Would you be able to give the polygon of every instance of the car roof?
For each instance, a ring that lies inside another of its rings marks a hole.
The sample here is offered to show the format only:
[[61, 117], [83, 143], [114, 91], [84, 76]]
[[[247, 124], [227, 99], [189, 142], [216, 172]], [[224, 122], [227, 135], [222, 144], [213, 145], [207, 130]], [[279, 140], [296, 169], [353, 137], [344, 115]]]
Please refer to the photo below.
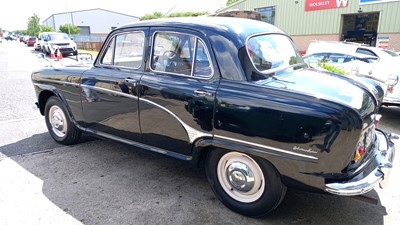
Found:
[[129, 28], [134, 27], [167, 27], [188, 28], [205, 31], [209, 30], [211, 31], [223, 33], [229, 30], [231, 34], [234, 34], [246, 37], [252, 34], [261, 33], [280, 33], [284, 34], [284, 32], [278, 28], [270, 24], [263, 22], [250, 19], [243, 18], [221, 17], [217, 17], [202, 16], [198, 17], [184, 17], [166, 18], [133, 22], [134, 23], [125, 24], [118, 28], [119, 29]]
[[334, 50], [330, 51], [325, 51], [315, 52], [311, 54], [307, 54], [302, 57], [308, 57], [312, 55], [319, 54], [323, 53], [322, 54], [326, 53], [331, 54], [342, 54], [352, 56], [359, 58], [366, 59], [364, 58], [373, 59], [378, 59], [378, 57], [365, 54], [357, 53], [353, 53], [343, 52], [339, 51], [337, 52]]
[[[322, 51], [327, 51], [328, 47], [329, 51], [333, 51], [337, 53], [350, 54], [355, 54], [357, 50], [365, 49], [372, 52], [380, 58], [389, 56], [390, 55], [384, 51], [387, 49], [377, 48], [379, 47], [370, 46], [366, 44], [357, 43], [353, 42], [331, 41], [312, 41], [309, 45], [307, 49], [306, 54], [307, 55]], [[360, 53], [360, 54], [364, 55], [368, 55], [366, 54]]]

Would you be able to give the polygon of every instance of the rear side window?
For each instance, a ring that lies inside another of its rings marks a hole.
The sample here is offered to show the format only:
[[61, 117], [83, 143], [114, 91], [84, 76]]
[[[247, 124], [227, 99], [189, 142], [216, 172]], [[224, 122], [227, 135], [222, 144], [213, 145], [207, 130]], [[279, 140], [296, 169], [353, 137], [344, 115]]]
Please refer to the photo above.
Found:
[[140, 68], [142, 64], [143, 60], [144, 45], [145, 41], [145, 36], [143, 32], [133, 32], [129, 33], [125, 33], [114, 36], [107, 46], [105, 53], [102, 57], [100, 63], [104, 65], [108, 65], [118, 67], [136, 69]]
[[330, 63], [341, 63], [348, 62], [352, 61], [352, 57], [350, 56], [348, 56], [343, 54], [339, 54], [333, 53], [334, 54], [330, 54], [329, 59], [327, 62]]
[[213, 73], [210, 56], [206, 46], [202, 40], [195, 36], [186, 34], [169, 32], [158, 32], [154, 34], [153, 43], [153, 48], [151, 60], [151, 68], [153, 71], [170, 73], [181, 75], [205, 78], [211, 77]]

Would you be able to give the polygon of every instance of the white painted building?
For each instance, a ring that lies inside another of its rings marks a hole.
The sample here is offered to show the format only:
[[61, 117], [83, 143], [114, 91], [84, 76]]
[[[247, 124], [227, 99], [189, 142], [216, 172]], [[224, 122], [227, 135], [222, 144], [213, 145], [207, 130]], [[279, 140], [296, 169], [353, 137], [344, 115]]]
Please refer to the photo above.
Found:
[[76, 26], [80, 28], [80, 36], [103, 36], [107, 35], [110, 31], [121, 25], [139, 20], [139, 17], [124, 14], [102, 9], [98, 8], [94, 9], [84, 10], [53, 14], [48, 18], [42, 22], [43, 25], [51, 27], [56, 31], [60, 30], [59, 29], [60, 25], [71, 24]]

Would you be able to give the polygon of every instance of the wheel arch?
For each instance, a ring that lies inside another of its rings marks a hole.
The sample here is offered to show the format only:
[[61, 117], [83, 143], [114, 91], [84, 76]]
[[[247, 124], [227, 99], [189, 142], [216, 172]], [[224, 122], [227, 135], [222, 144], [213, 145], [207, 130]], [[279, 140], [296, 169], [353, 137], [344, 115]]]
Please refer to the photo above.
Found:
[[44, 115], [45, 107], [46, 103], [50, 97], [55, 96], [59, 97], [53, 92], [48, 90], [45, 90], [41, 92], [38, 98], [38, 104], [41, 115]]
[[62, 94], [56, 87], [48, 85], [36, 85], [42, 90], [38, 96], [38, 105], [41, 115], [44, 115], [45, 111], [45, 107], [47, 102], [50, 97], [55, 96], [60, 99], [61, 102], [67, 111], [67, 115], [72, 122], [76, 127], [79, 127], [75, 120], [71, 110], [65, 98]]

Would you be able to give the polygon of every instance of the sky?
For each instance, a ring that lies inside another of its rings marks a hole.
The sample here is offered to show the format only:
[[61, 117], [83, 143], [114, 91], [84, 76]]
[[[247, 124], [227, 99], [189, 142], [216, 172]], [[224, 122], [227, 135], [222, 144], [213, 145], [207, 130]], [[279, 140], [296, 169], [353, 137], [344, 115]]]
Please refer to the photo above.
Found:
[[0, 23], [0, 28], [11, 31], [18, 30], [26, 30], [28, 18], [36, 14], [40, 17], [40, 22], [42, 22], [53, 14], [66, 12], [69, 11], [75, 11], [99, 8], [138, 17], [158, 11], [163, 13], [172, 12], [182, 12], [186, 11], [195, 12], [200, 12], [204, 11], [212, 13], [226, 5], [227, 0], [109, 0], [100, 0], [95, 1], [91, 0], [35, 0], [31, 1], [25, 0], [12, 0], [10, 1], [6, 1], [1, 4]]

